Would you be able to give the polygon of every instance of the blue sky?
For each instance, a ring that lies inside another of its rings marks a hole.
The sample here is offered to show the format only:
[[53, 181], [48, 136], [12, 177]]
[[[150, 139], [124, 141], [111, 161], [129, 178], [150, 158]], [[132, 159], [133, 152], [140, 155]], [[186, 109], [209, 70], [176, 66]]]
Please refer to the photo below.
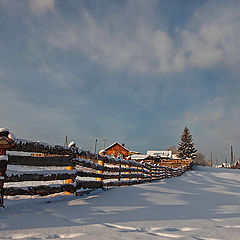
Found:
[[240, 136], [240, 83], [239, 79], [240, 55], [240, 1], [192, 1], [188, 0], [156, 1], [107, 1], [27, 0], [17, 1], [0, 0], [0, 55], [1, 111], [0, 122], [2, 127], [8, 127], [17, 137], [43, 141], [55, 144], [63, 144], [66, 135], [84, 148], [93, 150], [95, 138], [99, 139], [98, 149], [103, 147], [103, 139], [108, 139], [107, 144], [117, 141], [126, 143], [129, 148], [140, 151], [165, 149], [173, 144], [177, 145], [184, 126], [189, 126], [198, 149], [209, 157], [211, 149], [215, 157], [222, 161], [229, 156], [229, 149], [232, 144], [238, 159]]

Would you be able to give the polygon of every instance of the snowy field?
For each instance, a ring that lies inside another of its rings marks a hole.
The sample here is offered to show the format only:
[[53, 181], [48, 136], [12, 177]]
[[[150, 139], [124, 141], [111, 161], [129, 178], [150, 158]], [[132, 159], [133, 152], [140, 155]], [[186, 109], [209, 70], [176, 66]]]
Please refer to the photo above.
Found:
[[140, 185], [125, 187], [119, 187], [106, 191], [96, 191], [87, 197], [60, 196], [44, 198], [12, 199], [5, 200], [6, 209], [0, 209], [0, 239], [116, 239], [194, 239], [198, 240], [229, 239], [240, 239], [240, 170], [218, 169], [203, 167], [197, 167], [194, 171], [190, 171], [179, 177]]

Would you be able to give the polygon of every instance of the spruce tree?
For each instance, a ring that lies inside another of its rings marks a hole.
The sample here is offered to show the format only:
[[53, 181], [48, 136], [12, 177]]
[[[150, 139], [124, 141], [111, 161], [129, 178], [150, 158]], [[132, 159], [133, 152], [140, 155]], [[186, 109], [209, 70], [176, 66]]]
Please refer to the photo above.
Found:
[[195, 149], [194, 144], [192, 138], [192, 136], [188, 128], [186, 127], [185, 127], [181, 137], [181, 140], [178, 146], [178, 157], [182, 159], [190, 158], [194, 159], [196, 156], [197, 149]]

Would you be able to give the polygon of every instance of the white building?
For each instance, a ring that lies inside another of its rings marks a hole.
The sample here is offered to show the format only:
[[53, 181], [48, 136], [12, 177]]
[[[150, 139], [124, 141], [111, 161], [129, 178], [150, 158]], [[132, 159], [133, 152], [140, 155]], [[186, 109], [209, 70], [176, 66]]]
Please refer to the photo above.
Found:
[[153, 157], [169, 158], [172, 158], [172, 151], [147, 151], [147, 155], [149, 155]]

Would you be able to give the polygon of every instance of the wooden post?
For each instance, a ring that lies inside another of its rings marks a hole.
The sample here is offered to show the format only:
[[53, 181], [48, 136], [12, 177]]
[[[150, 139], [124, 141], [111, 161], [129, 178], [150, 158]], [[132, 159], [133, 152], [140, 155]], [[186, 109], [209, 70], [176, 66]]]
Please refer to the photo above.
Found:
[[150, 178], [152, 181], [153, 169], [151, 166], [150, 173]]
[[121, 181], [121, 162], [119, 165], [119, 174], [118, 181]]
[[[131, 165], [126, 165], [126, 168], [129, 168], [130, 166]], [[125, 180], [130, 180], [130, 178], [126, 178]], [[126, 172], [126, 174], [129, 174], [131, 172]]]
[[213, 164], [212, 159], [212, 150], [211, 153], [211, 161], [210, 164], [212, 168], [212, 162]]
[[[102, 160], [98, 160], [98, 164], [102, 166], [104, 166], [104, 162]], [[95, 180], [102, 182], [103, 180], [103, 178], [98, 178]], [[104, 171], [98, 170], [97, 173], [102, 174], [103, 172]]]
[[4, 183], [6, 176], [7, 165], [8, 157], [6, 154], [6, 151], [12, 147], [13, 147], [14, 140], [8, 138], [9, 130], [7, 129], [2, 129], [4, 128], [0, 129], [0, 207], [4, 207], [3, 196], [4, 198]]
[[[2, 150], [4, 149], [0, 149], [0, 155], [1, 153], [0, 160], [0, 207], [4, 207], [3, 203], [4, 191], [3, 187], [4, 185], [4, 181], [6, 177], [6, 175], [7, 163], [8, 159], [4, 152]], [[2, 147], [1, 145], [0, 147]]]
[[[138, 168], [142, 170], [144, 168], [140, 167]], [[139, 178], [141, 180], [144, 178]], [[140, 173], [144, 173], [142, 172], [137, 172]]]
[[[75, 182], [75, 179], [66, 179], [65, 182], [65, 184], [70, 184]], [[73, 148], [76, 147], [76, 143], [73, 141], [72, 141], [69, 146], [69, 147]], [[66, 170], [75, 170], [75, 166], [68, 166], [67, 165]], [[66, 138], [65, 143], [67, 147], [68, 145], [68, 140], [66, 135]], [[70, 195], [73, 193], [69, 192], [65, 192], [65, 195]]]
[[[63, 182], [66, 184], [70, 184], [76, 182], [72, 179], [67, 179]], [[76, 168], [73, 166], [68, 166], [67, 165], [66, 170], [73, 170]], [[65, 191], [65, 195], [70, 195], [73, 193]]]

